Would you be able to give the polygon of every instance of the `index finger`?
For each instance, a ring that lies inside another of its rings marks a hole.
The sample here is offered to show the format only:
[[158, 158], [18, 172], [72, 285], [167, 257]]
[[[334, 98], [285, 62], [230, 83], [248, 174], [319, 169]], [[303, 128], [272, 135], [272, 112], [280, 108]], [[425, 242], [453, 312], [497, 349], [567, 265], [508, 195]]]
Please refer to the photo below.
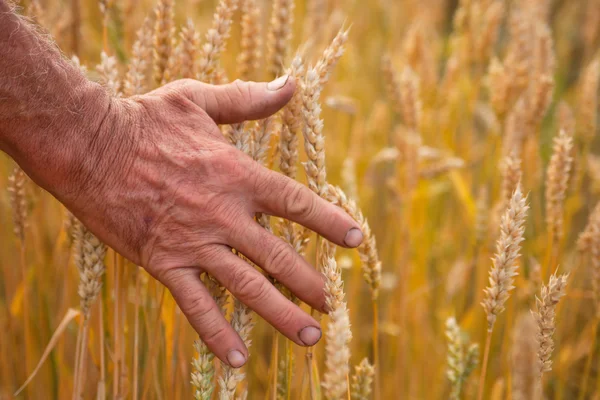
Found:
[[344, 211], [319, 196], [305, 186], [283, 175], [260, 166], [254, 185], [254, 200], [257, 207], [257, 212], [262, 212], [294, 221], [316, 232], [328, 240], [338, 245], [346, 247], [357, 247], [362, 243], [363, 237], [359, 224]]

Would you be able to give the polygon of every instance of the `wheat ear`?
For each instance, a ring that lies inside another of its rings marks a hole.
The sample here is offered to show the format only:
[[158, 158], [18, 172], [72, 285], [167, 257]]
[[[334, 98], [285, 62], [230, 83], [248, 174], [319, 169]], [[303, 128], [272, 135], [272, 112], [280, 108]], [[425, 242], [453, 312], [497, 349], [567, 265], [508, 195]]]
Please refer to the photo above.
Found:
[[487, 316], [487, 331], [483, 362], [480, 377], [478, 395], [478, 400], [483, 400], [485, 378], [493, 328], [498, 314], [504, 310], [504, 304], [508, 299], [513, 286], [514, 278], [517, 274], [517, 261], [523, 239], [525, 220], [528, 208], [525, 197], [522, 193], [519, 185], [513, 194], [506, 211], [501, 219], [500, 228], [500, 236], [496, 245], [496, 252], [492, 261], [493, 265], [490, 271], [489, 281], [490, 285], [484, 291], [484, 298], [482, 305]]
[[500, 236], [498, 240], [489, 279], [490, 284], [484, 291], [485, 295], [482, 304], [487, 316], [488, 328], [488, 332], [492, 331], [495, 322], [498, 314], [504, 310], [504, 304], [510, 295], [510, 291], [514, 288], [513, 284], [514, 278], [517, 274], [517, 262], [523, 239], [525, 219], [527, 214], [528, 207], [526, 203], [527, 199], [522, 193], [519, 186], [513, 194], [506, 211], [502, 217], [500, 227]]
[[152, 53], [152, 30], [151, 21], [148, 17], [142, 26], [136, 33], [136, 40], [133, 45], [131, 58], [130, 58], [126, 75], [123, 87], [123, 94], [127, 97], [144, 93], [147, 89], [147, 78], [148, 60]]
[[321, 57], [317, 62], [315, 67], [319, 75], [319, 81], [322, 87], [328, 82], [331, 74], [345, 50], [345, 45], [348, 39], [349, 32], [350, 28], [346, 29], [342, 26], [330, 44], [324, 51]]
[[556, 315], [556, 307], [561, 297], [565, 296], [565, 291], [568, 278], [568, 274], [558, 275], [555, 273], [550, 278], [548, 285], [544, 285], [541, 290], [541, 296], [536, 298], [536, 311], [532, 311], [537, 327], [537, 333], [536, 337], [538, 348], [537, 346], [538, 363], [537, 367], [538, 377], [541, 380], [544, 373], [551, 371], [552, 363], [551, 358], [554, 347], [553, 335], [556, 327], [555, 319]]
[[347, 395], [350, 353], [349, 344], [352, 337], [348, 309], [344, 298], [343, 285], [341, 277], [341, 271], [333, 257], [328, 257], [323, 265], [323, 271], [325, 278], [325, 288], [327, 305], [330, 311], [329, 316], [330, 320], [326, 331], [325, 358], [325, 370], [322, 383], [325, 398], [332, 400], [342, 399]]
[[241, 35], [240, 52], [237, 59], [238, 65], [238, 73], [241, 79], [246, 80], [250, 80], [255, 77], [260, 65], [261, 51], [261, 21], [260, 8], [256, 0], [241, 0], [240, 8], [242, 12], [241, 23]]
[[534, 399], [536, 374], [535, 370], [537, 358], [536, 351], [537, 344], [534, 334], [536, 328], [536, 324], [534, 319], [530, 313], [523, 313], [517, 320], [513, 333], [513, 343], [511, 351], [512, 359], [512, 368], [511, 372], [512, 378], [512, 396], [514, 400], [529, 400]]
[[174, 34], [174, 4], [173, 0], [159, 0], [155, 10], [155, 23], [153, 41], [153, 59], [154, 81], [157, 86], [163, 82], [165, 72], [168, 66], [172, 51]]
[[558, 136], [554, 138], [553, 154], [551, 158], [547, 172], [546, 191], [546, 220], [550, 234], [554, 241], [560, 241], [563, 235], [564, 205], [573, 159], [571, 155], [573, 147], [573, 140], [570, 134], [561, 129]]
[[455, 400], [460, 400], [464, 386], [468, 378], [477, 365], [477, 361], [479, 357], [479, 346], [476, 344], [469, 344], [465, 333], [461, 331], [454, 316], [446, 319], [446, 330], [445, 332], [448, 343], [447, 366], [446, 374], [452, 386], [450, 395], [450, 399]]
[[[215, 389], [214, 374], [215, 376], [214, 355], [200, 338], [194, 342], [194, 346], [198, 354], [192, 361], [191, 383], [194, 388], [194, 395], [196, 400], [210, 400]], [[208, 275], [203, 275], [203, 281], [208, 290], [211, 294], [222, 314], [225, 316], [229, 299], [229, 296], [225, 288]]]
[[201, 50], [198, 65], [198, 72], [197, 79], [202, 81], [211, 83], [215, 81], [219, 67], [219, 60], [221, 55], [224, 51], [226, 46], [226, 41], [230, 35], [231, 26], [233, 13], [237, 7], [238, 0], [220, 0], [213, 18], [212, 26], [206, 34], [205, 42]]
[[597, 124], [598, 102], [598, 89], [600, 81], [600, 58], [597, 58], [586, 67], [583, 74], [578, 102], [578, 117], [579, 133], [588, 145], [594, 138], [596, 134]]
[[117, 59], [113, 56], [109, 56], [103, 51], [101, 54], [101, 62], [96, 68], [101, 78], [101, 82], [109, 91], [113, 96], [120, 96], [121, 84], [119, 78], [119, 72], [117, 63]]
[[[254, 325], [252, 318], [252, 311], [237, 299], [234, 300], [234, 309], [232, 317], [231, 324], [235, 331], [239, 334], [245, 345], [249, 349], [252, 342], [250, 337], [250, 333]], [[245, 378], [245, 374], [240, 369], [234, 368], [222, 363], [223, 370], [223, 374], [219, 381], [220, 390], [219, 393], [219, 399], [224, 400], [235, 400], [235, 394], [238, 384]]]
[[352, 399], [359, 400], [370, 400], [372, 390], [373, 378], [375, 374], [375, 370], [374, 366], [370, 364], [367, 358], [364, 358], [355, 368], [355, 373], [352, 378], [351, 393]]
[[272, 10], [269, 28], [267, 35], [267, 70], [271, 78], [281, 75], [285, 64], [286, 64], [292, 35], [292, 31], [294, 19], [294, 9], [295, 7], [294, 0], [274, 0]]
[[181, 78], [193, 78], [197, 76], [198, 70], [197, 60], [200, 46], [200, 35], [197, 31], [192, 20], [189, 17], [186, 22], [186, 25], [181, 28], [180, 37], [179, 50], [176, 52], [179, 57], [175, 58], [178, 65], [178, 73]]

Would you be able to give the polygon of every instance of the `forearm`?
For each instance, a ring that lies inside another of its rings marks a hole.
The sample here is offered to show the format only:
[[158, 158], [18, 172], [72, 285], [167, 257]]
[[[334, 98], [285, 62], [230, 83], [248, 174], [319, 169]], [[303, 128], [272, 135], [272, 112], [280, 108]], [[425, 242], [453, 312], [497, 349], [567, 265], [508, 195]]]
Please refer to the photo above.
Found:
[[[81, 149], [90, 139], [90, 132], [97, 131], [107, 114], [111, 101], [105, 90], [85, 78], [75, 65], [63, 58], [58, 49], [23, 18], [15, 14], [6, 0], [0, 0], [0, 150], [7, 153], [36, 178], [39, 170], [50, 169], [46, 174], [62, 175], [62, 171], [51, 169], [70, 168], [71, 164], [68, 160], [74, 157], [74, 149]], [[43, 185], [47, 177], [38, 176]], [[58, 156], [63, 160], [57, 164]]]

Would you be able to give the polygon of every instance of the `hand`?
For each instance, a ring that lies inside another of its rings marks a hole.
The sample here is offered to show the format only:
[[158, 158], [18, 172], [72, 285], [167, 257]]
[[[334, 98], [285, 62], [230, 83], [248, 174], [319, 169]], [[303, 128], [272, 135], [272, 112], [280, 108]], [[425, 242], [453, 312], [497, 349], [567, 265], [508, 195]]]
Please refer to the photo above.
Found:
[[314, 345], [321, 336], [319, 323], [286, 298], [260, 273], [230, 251], [234, 247], [288, 288], [299, 298], [321, 312], [325, 306], [323, 277], [286, 243], [257, 224], [252, 217], [258, 212], [293, 220], [317, 232], [330, 241], [342, 246], [357, 247], [363, 239], [358, 224], [340, 209], [323, 200], [304, 186], [282, 175], [263, 167], [230, 145], [221, 133], [217, 125], [268, 117], [287, 103], [294, 92], [295, 84], [290, 78], [268, 83], [237, 82], [221, 86], [213, 86], [190, 80], [176, 81], [148, 94], [130, 99], [111, 99], [106, 115], [83, 148], [72, 150], [68, 158], [71, 164], [60, 169], [69, 172], [59, 179], [44, 177], [50, 189], [99, 238], [135, 263], [139, 264], [169, 289], [183, 312], [202, 339], [218, 358], [234, 367], [244, 365], [248, 354], [243, 342], [222, 315], [200, 278], [200, 273], [206, 271], [242, 301], [298, 345]]

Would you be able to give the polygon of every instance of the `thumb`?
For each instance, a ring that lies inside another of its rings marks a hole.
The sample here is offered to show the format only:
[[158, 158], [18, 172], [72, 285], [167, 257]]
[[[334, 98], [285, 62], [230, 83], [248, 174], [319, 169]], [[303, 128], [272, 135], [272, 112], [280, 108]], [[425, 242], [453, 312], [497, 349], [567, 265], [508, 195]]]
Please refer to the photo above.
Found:
[[248, 82], [239, 80], [223, 85], [211, 85], [199, 82], [189, 86], [186, 91], [191, 101], [206, 111], [209, 116], [218, 124], [228, 124], [241, 122], [247, 120], [253, 120], [265, 118], [273, 114], [283, 107], [291, 98], [297, 85], [287, 74], [268, 83], [262, 82]]

